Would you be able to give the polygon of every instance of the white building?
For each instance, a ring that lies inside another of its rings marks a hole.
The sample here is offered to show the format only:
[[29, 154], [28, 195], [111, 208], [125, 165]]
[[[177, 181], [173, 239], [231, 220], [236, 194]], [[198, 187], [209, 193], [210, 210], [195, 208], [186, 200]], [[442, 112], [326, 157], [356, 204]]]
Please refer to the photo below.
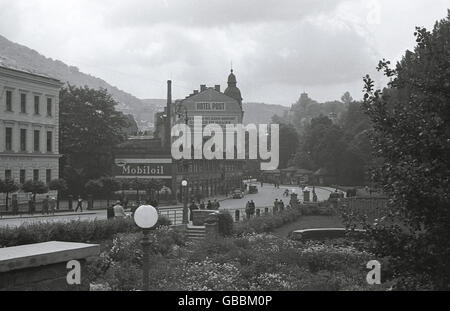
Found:
[[15, 69], [0, 66], [0, 179], [14, 179], [17, 183], [21, 184], [28, 180], [38, 180], [46, 183], [59, 177], [59, 143], [58, 139], [59, 131], [59, 91], [63, 84], [58, 80], [48, 77]]

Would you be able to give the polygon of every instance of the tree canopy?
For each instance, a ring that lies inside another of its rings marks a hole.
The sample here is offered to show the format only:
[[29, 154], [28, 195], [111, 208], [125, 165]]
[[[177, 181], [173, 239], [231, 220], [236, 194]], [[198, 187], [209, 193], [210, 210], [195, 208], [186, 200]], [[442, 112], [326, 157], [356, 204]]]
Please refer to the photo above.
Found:
[[373, 172], [374, 179], [383, 185], [392, 200], [390, 217], [373, 227], [375, 245], [374, 249], [381, 256], [389, 256], [393, 272], [400, 277], [399, 288], [407, 288], [450, 289], [450, 267], [447, 262], [450, 256], [450, 72], [450, 10], [448, 17], [436, 24], [432, 32], [420, 27], [415, 32], [417, 45], [413, 51], [407, 51], [402, 60], [392, 69], [389, 61], [383, 60], [378, 67], [391, 81], [385, 90], [375, 89], [373, 80], [367, 75], [364, 80], [366, 90], [364, 108], [373, 125], [372, 141], [377, 157], [383, 158], [383, 164]]
[[114, 108], [118, 104], [105, 89], [96, 90], [85, 87], [70, 86], [61, 90], [60, 97], [60, 121], [61, 145], [63, 176], [73, 193], [82, 193], [87, 180], [96, 179], [109, 174], [112, 166], [112, 150], [115, 145], [126, 140], [126, 135], [123, 129], [130, 125], [130, 120]]

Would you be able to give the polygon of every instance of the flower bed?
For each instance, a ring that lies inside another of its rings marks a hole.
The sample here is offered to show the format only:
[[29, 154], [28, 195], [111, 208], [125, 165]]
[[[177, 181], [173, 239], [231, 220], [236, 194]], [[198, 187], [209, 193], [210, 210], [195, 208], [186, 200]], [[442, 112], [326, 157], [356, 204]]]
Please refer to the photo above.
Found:
[[[227, 238], [194, 244], [186, 243], [183, 236], [172, 229], [160, 229], [152, 233], [152, 249], [150, 278], [152, 290], [178, 290], [201, 291], [216, 290], [220, 291], [251, 290], [263, 291], [286, 290], [374, 290], [366, 282], [367, 270], [365, 266], [367, 262], [373, 259], [372, 255], [360, 249], [357, 244], [346, 241], [338, 241], [323, 243], [303, 243], [279, 238], [266, 234], [245, 234], [241, 237]], [[91, 281], [98, 284], [96, 289], [132, 290], [140, 289], [142, 280], [139, 234], [131, 237], [119, 236], [110, 249], [106, 250], [98, 261], [91, 268], [95, 267], [98, 277]]]

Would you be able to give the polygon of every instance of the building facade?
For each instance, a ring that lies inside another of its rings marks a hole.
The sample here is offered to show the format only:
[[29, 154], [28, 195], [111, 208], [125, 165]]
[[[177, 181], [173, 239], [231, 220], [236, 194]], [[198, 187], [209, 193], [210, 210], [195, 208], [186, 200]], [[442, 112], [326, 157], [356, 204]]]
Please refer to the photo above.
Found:
[[29, 180], [41, 181], [48, 184], [51, 180], [59, 178], [59, 92], [62, 84], [59, 80], [36, 74], [0, 66], [0, 179], [12, 179], [21, 184]]
[[178, 123], [184, 123], [190, 126], [194, 135], [193, 129], [194, 117], [202, 117], [203, 127], [212, 123], [220, 125], [224, 128], [227, 124], [242, 124], [243, 115], [241, 94], [238, 88], [235, 75], [232, 71], [228, 78], [228, 88], [222, 93], [219, 84], [212, 87], [202, 86], [184, 99], [172, 102], [171, 81], [168, 81], [167, 105], [164, 112], [155, 114], [155, 129], [154, 138], [145, 140], [131, 140], [117, 147], [115, 151], [115, 176], [119, 179], [157, 179], [171, 190], [173, 200], [182, 201], [182, 181], [186, 180], [188, 184], [186, 191], [190, 200], [204, 198], [221, 194], [225, 194], [242, 187], [244, 160], [220, 160], [193, 159], [173, 160], [171, 153], [172, 141], [177, 138], [171, 137], [171, 127]]

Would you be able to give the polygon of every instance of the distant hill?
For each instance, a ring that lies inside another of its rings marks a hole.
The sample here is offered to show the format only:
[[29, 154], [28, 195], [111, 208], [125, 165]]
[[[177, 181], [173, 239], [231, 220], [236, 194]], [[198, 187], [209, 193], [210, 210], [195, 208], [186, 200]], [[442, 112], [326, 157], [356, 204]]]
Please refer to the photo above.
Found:
[[128, 93], [125, 92], [99, 78], [80, 72], [77, 67], [67, 65], [61, 61], [48, 58], [25, 46], [12, 42], [0, 35], [0, 65], [2, 65], [28, 71], [42, 74], [59, 79], [63, 82], [78, 86], [88, 86], [95, 89], [104, 88], [112, 95], [115, 100], [119, 102], [118, 110], [133, 114], [136, 118], [135, 110], [143, 105], [141, 100]]
[[254, 123], [255, 124], [270, 124], [271, 120], [274, 115], [283, 116], [285, 112], [289, 112], [290, 108], [285, 106], [268, 104], [260, 103], [243, 103], [244, 115], [244, 124]]
[[[0, 35], [0, 64], [5, 66], [42, 74], [59, 79], [63, 82], [78, 86], [87, 86], [94, 89], [105, 88], [119, 104], [117, 109], [127, 114], [133, 115], [140, 130], [153, 130], [154, 114], [166, 105], [166, 99], [146, 99], [142, 100], [116, 87], [109, 84], [104, 80], [82, 72], [76, 67], [67, 65], [61, 61], [45, 57], [36, 51], [22, 45], [13, 42]], [[244, 123], [258, 123], [262, 124], [269, 123], [273, 115], [277, 114], [283, 116], [284, 112], [290, 109], [279, 105], [272, 105], [256, 103], [244, 103]]]

